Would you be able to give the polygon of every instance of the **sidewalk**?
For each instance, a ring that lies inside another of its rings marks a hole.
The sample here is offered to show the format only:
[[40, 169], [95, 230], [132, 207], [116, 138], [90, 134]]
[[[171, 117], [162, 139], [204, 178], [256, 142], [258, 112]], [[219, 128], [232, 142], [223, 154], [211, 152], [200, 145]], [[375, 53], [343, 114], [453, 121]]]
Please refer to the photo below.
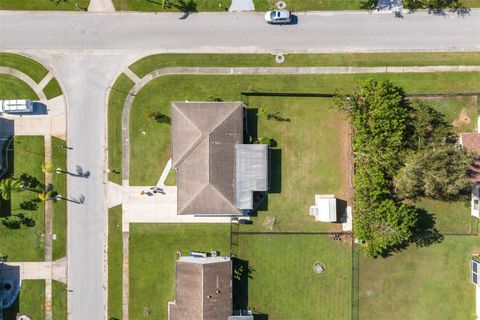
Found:
[[90, 1], [87, 12], [115, 12], [115, 9], [111, 0], [90, 0]]

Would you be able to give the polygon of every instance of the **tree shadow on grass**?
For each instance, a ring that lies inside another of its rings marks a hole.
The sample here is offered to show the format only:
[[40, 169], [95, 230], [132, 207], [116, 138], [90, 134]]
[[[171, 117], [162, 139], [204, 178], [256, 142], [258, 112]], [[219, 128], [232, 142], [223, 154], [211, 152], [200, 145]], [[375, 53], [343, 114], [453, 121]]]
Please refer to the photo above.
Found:
[[418, 247], [426, 247], [443, 241], [444, 237], [435, 227], [436, 222], [434, 214], [430, 213], [426, 210], [422, 208], [417, 208], [418, 219], [415, 232], [412, 241]]

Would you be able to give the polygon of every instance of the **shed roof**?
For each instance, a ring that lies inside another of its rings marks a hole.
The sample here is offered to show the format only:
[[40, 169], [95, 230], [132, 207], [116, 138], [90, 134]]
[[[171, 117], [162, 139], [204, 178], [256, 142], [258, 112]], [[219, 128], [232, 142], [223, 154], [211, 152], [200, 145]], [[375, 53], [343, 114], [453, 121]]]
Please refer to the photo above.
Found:
[[243, 104], [239, 102], [173, 102], [172, 107], [172, 157], [173, 167], [177, 169], [177, 181], [178, 193], [177, 200], [178, 214], [184, 214], [237, 215], [241, 213], [235, 206], [235, 145], [243, 142]]

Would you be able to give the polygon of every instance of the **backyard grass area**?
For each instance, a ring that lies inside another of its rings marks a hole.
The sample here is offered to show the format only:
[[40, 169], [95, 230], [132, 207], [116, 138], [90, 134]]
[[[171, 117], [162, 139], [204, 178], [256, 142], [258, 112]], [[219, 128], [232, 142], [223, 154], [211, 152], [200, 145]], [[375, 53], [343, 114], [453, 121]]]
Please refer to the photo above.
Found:
[[[374, 77], [379, 80], [389, 79], [396, 85], [403, 87], [407, 93], [430, 93], [469, 92], [477, 90], [480, 85], [480, 78], [477, 73], [438, 73], [426, 74], [385, 74], [323, 75], [296, 75], [286, 76], [282, 75], [264, 76], [211, 76], [177, 75], [158, 78], [145, 85], [136, 96], [133, 103], [130, 118], [130, 185], [154, 185], [158, 180], [170, 155], [170, 125], [158, 123], [145, 116], [150, 112], [160, 112], [170, 117], [170, 107], [171, 101], [206, 101], [215, 98], [220, 98], [226, 101], [239, 101], [241, 91], [293, 92], [335, 93], [339, 90], [356, 87], [359, 81]], [[121, 139], [115, 139], [110, 131], [109, 145], [110, 153], [112, 149], [121, 150]], [[109, 123], [120, 128], [121, 124], [121, 115], [115, 119], [109, 119]]]
[[167, 302], [175, 300], [175, 263], [177, 256], [177, 250], [187, 255], [190, 251], [220, 251], [220, 255], [230, 255], [230, 228], [228, 224], [222, 225], [206, 224], [131, 224], [130, 228], [129, 251], [129, 268], [130, 286], [129, 319], [133, 320], [140, 319], [145, 319], [144, 308], [148, 307], [151, 311], [150, 318], [155, 319], [167, 319]]
[[122, 132], [122, 113], [124, 104], [129, 91], [130, 91], [134, 84], [126, 75], [121, 74], [116, 81], [111, 90], [109, 95], [108, 104], [108, 152], [109, 166], [110, 170], [115, 170], [115, 172], [109, 172], [109, 180], [118, 184], [122, 184], [121, 170], [122, 172], [122, 150], [121, 146]]
[[[67, 217], [67, 204], [65, 200], [52, 201], [52, 217], [53, 221], [52, 226], [52, 231], [56, 236], [56, 240], [53, 240], [53, 259], [55, 260], [65, 256], [66, 254], [66, 239]], [[67, 153], [65, 148], [61, 147], [66, 145], [66, 141], [52, 136], [52, 169], [60, 168], [65, 169], [66, 167]], [[53, 190], [67, 199], [66, 175], [62, 173], [58, 174], [54, 172], [52, 175]]]
[[472, 227], [470, 207], [470, 200], [449, 202], [429, 199], [423, 199], [415, 203], [416, 207], [425, 209], [432, 218], [434, 227], [441, 233], [467, 234], [476, 233], [478, 229]]
[[[184, 10], [173, 8], [163, 8], [160, 1], [132, 0], [112, 0], [116, 10], [125, 11], [140, 11], [157, 12], [161, 11], [166, 12], [180, 12]], [[231, 0], [179, 0], [170, 2], [177, 4], [182, 8], [189, 8], [189, 12], [206, 11], [227, 11], [230, 6]]]
[[[35, 222], [34, 226], [28, 226], [21, 224], [20, 228], [16, 229], [9, 228], [3, 224], [0, 225], [0, 232], [2, 241], [0, 241], [0, 253], [8, 255], [8, 261], [44, 261], [44, 203], [38, 201], [37, 193], [27, 190], [20, 192], [12, 193], [10, 201], [1, 200], [1, 212], [0, 216], [3, 218], [18, 214], [23, 214], [27, 217], [33, 219]], [[12, 175], [18, 178], [24, 173], [30, 181], [31, 186], [38, 185], [38, 187], [44, 184], [44, 174], [41, 167], [44, 162], [44, 136], [16, 136], [10, 147], [8, 156], [10, 165], [6, 176]]]
[[478, 96], [472, 96], [468, 97], [464, 96], [460, 96], [458, 97], [446, 97], [424, 98], [418, 99], [430, 105], [445, 116], [445, 121], [450, 124], [456, 133], [472, 132], [476, 132], [477, 125], [478, 105]]
[[122, 206], [117, 206], [108, 210], [108, 221], [109, 225], [108, 230], [108, 319], [122, 319]]
[[48, 0], [2, 0], [0, 3], [0, 10], [57, 10], [61, 11], [72, 10], [80, 10], [75, 7], [75, 3], [78, 3], [79, 8], [85, 11], [88, 7], [90, 0], [77, 0], [73, 1], [65, 0], [56, 1]]
[[476, 236], [445, 236], [443, 242], [426, 247], [419, 248], [412, 245], [404, 251], [396, 253], [387, 258], [367, 258], [361, 255], [360, 260], [360, 319], [423, 319], [475, 319], [475, 287], [470, 283], [469, 272], [470, 274], [469, 260], [473, 251], [479, 248], [480, 238]]
[[279, 65], [275, 61], [275, 56], [271, 54], [159, 54], [146, 57], [139, 60], [128, 67], [141, 78], [150, 72], [161, 68], [170, 67], [291, 67], [332, 66], [359, 66], [363, 67], [382, 66], [424, 66], [447, 65], [480, 65], [480, 52], [431, 52], [427, 53], [417, 52], [403, 52], [401, 53], [334, 53], [312, 54], [287, 54], [285, 63]]
[[9, 308], [3, 311], [4, 317], [5, 320], [15, 320], [17, 313], [27, 314], [32, 319], [44, 319], [45, 315], [44, 307], [45, 301], [45, 280], [23, 280], [21, 283], [21, 290], [19, 296], [14, 304]]
[[46, 95], [47, 99], [51, 99], [61, 95], [62, 93], [61, 89], [56, 79], [54, 78], [52, 78], [43, 90], [45, 95]]
[[[302, 11], [337, 10], [357, 10], [361, 9], [362, 0], [297, 0], [290, 0], [286, 2], [287, 4], [287, 9], [291, 11]], [[273, 10], [277, 7], [275, 7], [276, 0], [254, 0], [255, 11], [262, 11]]]
[[[39, 83], [47, 74], [48, 70], [39, 63], [34, 60], [24, 56], [16, 54], [8, 53], [0, 53], [0, 66], [6, 67], [10, 67], [18, 70], [26, 74], [32, 78], [35, 82]], [[0, 10], [5, 9], [4, 7], [11, 3], [17, 5], [21, 5], [29, 2], [30, 1], [7, 0], [8, 1], [2, 0], [0, 3]], [[47, 1], [51, 3], [51, 1], [45, 0], [42, 2], [47, 2]], [[40, 2], [39, 0], [34, 2]]]
[[0, 100], [28, 99], [33, 100], [38, 100], [38, 97], [31, 87], [26, 83], [19, 79], [10, 75], [0, 74]]
[[52, 283], [52, 305], [53, 319], [67, 319], [67, 285], [63, 283], [53, 280]]
[[[248, 131], [255, 137], [268, 137], [275, 140], [275, 145], [270, 152], [271, 181], [268, 196], [260, 205], [259, 210], [252, 216], [253, 225], [241, 225], [242, 229], [269, 230], [279, 231], [294, 230], [341, 230], [341, 224], [315, 222], [313, 217], [309, 215], [309, 207], [314, 204], [314, 194], [335, 194], [337, 198], [346, 202], [349, 201], [349, 128], [348, 123], [343, 114], [333, 109], [331, 99], [326, 98], [272, 97], [250, 97], [247, 99], [249, 108], [248, 117]], [[265, 108], [268, 113], [275, 114], [290, 121], [267, 120], [267, 116], [257, 116], [257, 111], [260, 107]], [[263, 223], [267, 216], [276, 218], [273, 228], [264, 227]]]
[[[351, 246], [349, 240], [345, 243], [335, 241], [324, 235], [252, 235], [240, 234], [239, 239], [239, 258], [247, 262], [248, 266], [244, 270], [250, 270], [249, 277], [237, 293], [244, 293], [243, 297], [234, 297], [234, 302], [246, 306], [250, 306], [255, 312], [268, 315], [268, 319], [351, 319], [351, 288], [352, 282], [351, 275], [352, 261]], [[313, 266], [317, 261], [325, 265], [325, 272], [321, 274], [314, 273]], [[248, 287], [248, 294], [245, 294], [245, 287]]]

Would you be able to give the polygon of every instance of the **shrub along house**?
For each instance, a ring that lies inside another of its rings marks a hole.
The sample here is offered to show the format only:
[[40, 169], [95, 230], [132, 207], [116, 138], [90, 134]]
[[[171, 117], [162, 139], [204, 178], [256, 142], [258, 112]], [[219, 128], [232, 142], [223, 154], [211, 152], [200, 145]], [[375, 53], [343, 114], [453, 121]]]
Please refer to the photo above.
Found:
[[236, 216], [245, 215], [254, 207], [253, 193], [257, 191], [266, 192], [268, 188], [268, 146], [263, 144], [243, 144], [245, 108], [242, 102], [172, 102], [172, 166], [177, 170], [177, 214], [182, 215]]

